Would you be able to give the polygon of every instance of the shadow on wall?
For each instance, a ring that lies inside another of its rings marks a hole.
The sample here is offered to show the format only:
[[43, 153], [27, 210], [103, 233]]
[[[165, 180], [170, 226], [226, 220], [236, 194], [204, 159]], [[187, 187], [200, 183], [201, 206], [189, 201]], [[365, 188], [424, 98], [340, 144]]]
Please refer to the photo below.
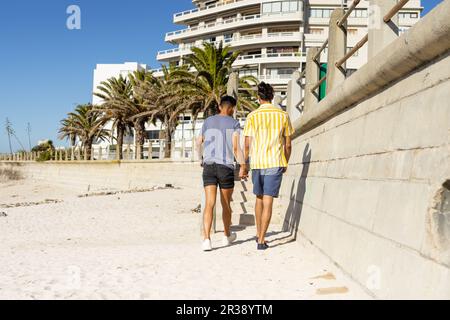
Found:
[[300, 223], [301, 216], [303, 211], [303, 207], [306, 190], [306, 183], [308, 176], [309, 169], [311, 158], [311, 151], [310, 146], [308, 143], [304, 149], [302, 161], [303, 168], [300, 176], [298, 182], [297, 188], [295, 193], [295, 188], [296, 180], [293, 181], [290, 193], [290, 202], [287, 210], [283, 227], [283, 232], [289, 232], [291, 237], [294, 237], [293, 241], [297, 240], [297, 235]]

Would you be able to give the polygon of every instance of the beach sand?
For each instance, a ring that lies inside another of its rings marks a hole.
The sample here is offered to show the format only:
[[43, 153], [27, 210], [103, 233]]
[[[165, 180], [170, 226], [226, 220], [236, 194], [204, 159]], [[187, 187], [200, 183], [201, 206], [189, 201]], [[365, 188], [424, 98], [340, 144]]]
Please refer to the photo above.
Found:
[[[231, 247], [221, 248], [221, 234], [216, 234], [213, 239], [215, 250], [209, 253], [202, 253], [199, 222], [200, 214], [190, 211], [200, 205], [200, 195], [193, 189], [172, 189], [79, 198], [80, 192], [30, 181], [19, 181], [0, 184], [0, 211], [7, 215], [0, 215], [0, 299], [240, 299], [371, 299], [364, 290], [345, 275], [314, 247], [302, 238], [292, 243], [288, 234], [280, 232], [281, 228], [278, 224], [271, 227], [269, 240], [272, 249], [258, 253], [254, 238], [255, 230], [252, 226], [238, 231], [238, 242]], [[44, 203], [55, 199], [58, 203]], [[18, 207], [11, 207], [12, 204], [22, 204]]]

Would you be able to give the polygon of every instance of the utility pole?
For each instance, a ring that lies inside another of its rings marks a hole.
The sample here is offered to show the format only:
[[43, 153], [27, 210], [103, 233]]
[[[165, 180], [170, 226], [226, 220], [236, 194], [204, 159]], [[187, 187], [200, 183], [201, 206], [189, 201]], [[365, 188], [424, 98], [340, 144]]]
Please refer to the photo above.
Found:
[[31, 143], [31, 125], [28, 121], [27, 126], [28, 141], [29, 143], [29, 150], [31, 153], [32, 148]]
[[12, 125], [8, 118], [6, 118], [6, 121], [5, 128], [8, 135], [8, 137], [10, 153], [10, 154], [14, 153], [12, 151], [11, 139], [11, 136], [14, 132], [12, 126]]

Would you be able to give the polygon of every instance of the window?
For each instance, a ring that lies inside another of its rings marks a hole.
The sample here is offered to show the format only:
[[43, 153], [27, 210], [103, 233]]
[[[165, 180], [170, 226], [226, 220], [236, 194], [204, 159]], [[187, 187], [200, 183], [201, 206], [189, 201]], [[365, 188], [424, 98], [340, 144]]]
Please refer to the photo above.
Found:
[[284, 1], [280, 1], [265, 3], [262, 6], [262, 10], [263, 14], [270, 14], [285, 13], [298, 12], [300, 7], [299, 0], [286, 0]]
[[355, 35], [359, 32], [358, 31], [357, 29], [350, 29], [350, 27], [347, 31], [348, 35]]
[[350, 17], [355, 18], [367, 18], [368, 16], [368, 14], [367, 9], [355, 9], [350, 15]]
[[311, 9], [310, 12], [310, 17], [315, 18], [330, 18], [331, 14], [333, 10], [331, 9]]
[[281, 2], [276, 2], [272, 3], [272, 13], [276, 13], [281, 12]]
[[324, 29], [318, 28], [311, 28], [310, 31], [311, 34], [322, 34], [324, 33]]
[[258, 75], [258, 70], [254, 69], [242, 69], [244, 70], [239, 70], [239, 76], [241, 77], [248, 76], [252, 76], [257, 77]]
[[149, 131], [146, 131], [146, 138], [149, 140], [158, 140], [160, 137], [160, 131], [158, 130], [153, 130]]
[[400, 12], [399, 14], [399, 18], [406, 19], [417, 19], [418, 17], [418, 13], [414, 12], [416, 13]]
[[299, 5], [298, 1], [290, 1], [290, 12], [295, 12], [299, 11]]

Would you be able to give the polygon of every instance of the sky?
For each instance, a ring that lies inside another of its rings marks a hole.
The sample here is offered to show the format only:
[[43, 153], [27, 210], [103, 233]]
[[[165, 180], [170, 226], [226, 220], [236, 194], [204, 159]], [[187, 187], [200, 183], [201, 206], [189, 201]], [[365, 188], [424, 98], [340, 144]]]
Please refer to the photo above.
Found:
[[[129, 0], [125, 1], [111, 0], [16, 0], [2, 2], [0, 9], [0, 153], [9, 152], [8, 137], [5, 130], [6, 117], [10, 120], [17, 136], [25, 148], [28, 148], [27, 123], [31, 124], [31, 145], [36, 145], [38, 140], [51, 139], [59, 146], [66, 143], [57, 140], [59, 121], [78, 104], [91, 102], [92, 96], [93, 71], [96, 64], [109, 63], [138, 62], [147, 64], [153, 67], [159, 67], [156, 57], [157, 51], [172, 47], [164, 41], [164, 33], [182, 28], [173, 24], [173, 13], [193, 8], [190, 0]], [[66, 23], [70, 15], [66, 12], [69, 5], [77, 5], [81, 10], [81, 30], [68, 30]], [[421, 0], [426, 13], [442, 0]], [[19, 143], [13, 138], [13, 151], [21, 149]]]

